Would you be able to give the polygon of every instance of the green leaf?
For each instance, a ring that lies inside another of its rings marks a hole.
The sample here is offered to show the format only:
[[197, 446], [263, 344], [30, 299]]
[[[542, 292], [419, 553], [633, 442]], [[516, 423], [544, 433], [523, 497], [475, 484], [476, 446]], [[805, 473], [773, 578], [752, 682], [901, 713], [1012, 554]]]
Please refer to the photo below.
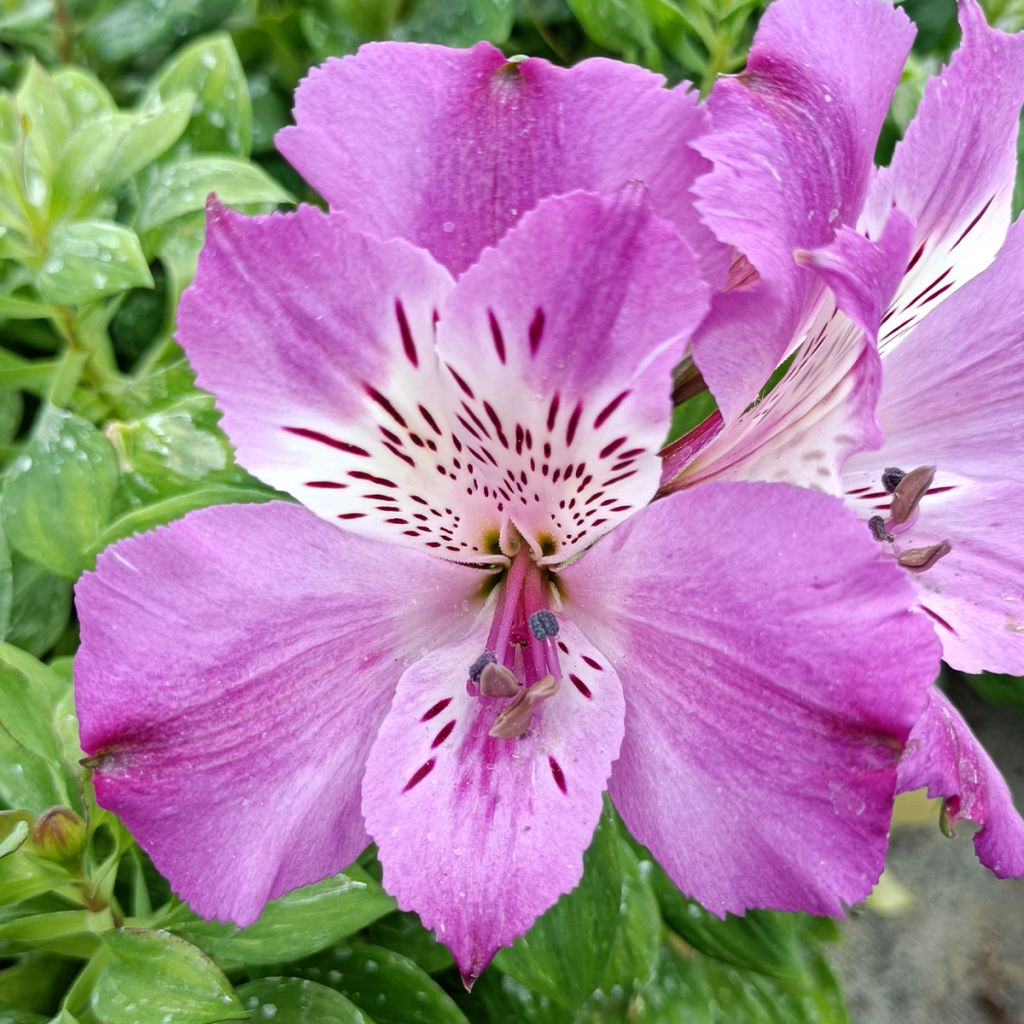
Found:
[[74, 966], [65, 959], [47, 954], [32, 954], [23, 958], [15, 964], [0, 971], [0, 1002], [16, 1005], [26, 1010], [43, 1013], [53, 1004], [54, 995], [63, 991], [74, 972]]
[[[741, 969], [701, 955], [677, 942], [666, 946], [662, 954], [655, 979], [643, 989], [631, 1007], [628, 1019], [635, 1024], [788, 1024], [847, 1024], [848, 1019], [838, 989], [824, 960], [819, 961], [820, 972], [808, 987], [798, 986]], [[596, 1012], [588, 1019], [621, 1021], [622, 1017], [606, 1018]]]
[[307, 887], [295, 890], [268, 904], [259, 920], [245, 929], [195, 918], [170, 925], [173, 931], [204, 949], [218, 963], [228, 965], [240, 963], [250, 965], [272, 964], [303, 958], [335, 944], [394, 909], [394, 903], [378, 884], [357, 865], [344, 872]]
[[87, 25], [81, 35], [81, 44], [105, 62], [120, 62], [136, 56], [150, 56], [153, 50], [165, 52], [179, 40], [214, 27], [239, 5], [239, 0], [119, 0], [119, 2], [102, 5], [98, 13]]
[[9, 806], [16, 807], [39, 813], [54, 805], [69, 803], [67, 784], [59, 765], [29, 751], [20, 744], [4, 729], [0, 728], [0, 799]]
[[81, 67], [70, 66], [59, 68], [52, 73], [52, 80], [67, 109], [72, 125], [78, 126], [105, 113], [117, 111], [116, 104], [109, 91], [93, 74]]
[[632, 56], [653, 46], [652, 30], [645, 0], [568, 0], [569, 6], [585, 32], [594, 42], [612, 52]]
[[424, 928], [416, 915], [411, 913], [395, 912], [368, 926], [362, 934], [366, 941], [392, 950], [412, 960], [426, 972], [432, 974], [454, 967], [454, 961], [449, 951]]
[[222, 484], [211, 486], [205, 486], [149, 504], [120, 516], [111, 523], [92, 547], [88, 560], [91, 564], [99, 552], [116, 541], [138, 532], [147, 530], [182, 517], [190, 511], [215, 505], [237, 503], [261, 503], [278, 499], [282, 496], [261, 487]]
[[10, 644], [0, 643], [0, 723], [15, 740], [28, 750], [54, 762], [60, 762], [61, 753], [53, 732], [53, 707], [66, 689], [64, 682], [37, 659]]
[[55, 175], [53, 187], [53, 211], [88, 209], [105, 195], [114, 193], [118, 187], [165, 152], [178, 140], [189, 120], [193, 98], [187, 94], [177, 96], [164, 104], [155, 104], [140, 113], [107, 113], [79, 127], [67, 143]]
[[67, 305], [77, 305], [139, 286], [152, 287], [153, 280], [137, 236], [129, 229], [112, 221], [96, 220], [62, 222], [52, 233], [47, 257], [38, 276], [37, 284], [40, 294], [45, 301]]
[[805, 915], [753, 910], [742, 917], [731, 915], [722, 920], [682, 895], [661, 868], [651, 862], [647, 869], [666, 923], [691, 946], [714, 959], [762, 974], [782, 979], [799, 980], [806, 978], [808, 971], [808, 956], [813, 954], [820, 939], [821, 923]]
[[21, 648], [36, 657], [41, 657], [48, 652], [64, 631], [70, 617], [72, 583], [16, 554], [12, 557], [13, 579], [13, 607], [6, 630], [0, 631], [0, 639]]
[[87, 959], [100, 947], [99, 935], [111, 927], [111, 916], [109, 911], [68, 910], [49, 913], [33, 914], [0, 923], [0, 939], [31, 949], [38, 949], [80, 958]]
[[24, 171], [24, 193], [30, 204], [41, 210], [47, 206], [50, 192], [49, 184], [58, 155], [70, 131], [71, 119], [66, 106], [50, 75], [34, 60], [30, 60], [24, 76], [15, 95], [15, 105], [25, 130]]
[[252, 111], [245, 74], [229, 35], [218, 33], [197, 40], [177, 53], [160, 72], [150, 88], [147, 103], [159, 98], [165, 102], [182, 93], [192, 93], [195, 98], [192, 118], [185, 133], [185, 140], [194, 152], [228, 152], [245, 157], [250, 153], [252, 138]]
[[0, 1024], [46, 1024], [47, 1018], [41, 1015], [12, 1006], [5, 1006], [0, 1003]]
[[109, 520], [118, 478], [117, 459], [109, 443], [93, 425], [65, 410], [49, 407], [38, 418], [33, 434], [22, 455], [12, 465], [3, 486], [3, 525], [12, 548], [58, 575], [73, 579], [88, 563], [88, 554]]
[[570, 1009], [580, 1006], [595, 990], [619, 986], [629, 991], [637, 980], [642, 983], [652, 971], [660, 941], [660, 922], [656, 901], [642, 873], [635, 854], [620, 836], [614, 817], [606, 812], [584, 857], [584, 873], [580, 885], [552, 906], [514, 946], [499, 953], [494, 963], [529, 988]]
[[301, 976], [330, 986], [373, 1017], [375, 1024], [468, 1024], [465, 1015], [437, 983], [410, 959], [389, 949], [361, 942], [341, 946], [296, 968]]
[[250, 982], [238, 989], [238, 995], [254, 1021], [274, 1021], [274, 1024], [376, 1024], [365, 1016], [351, 1003], [336, 991], [310, 981], [284, 977], [269, 977]]
[[1024, 678], [987, 672], [976, 675], [963, 674], [965, 678], [975, 692], [985, 700], [991, 703], [1017, 707], [1024, 707]]
[[0, 859], [4, 858], [17, 851], [29, 836], [30, 827], [27, 821], [20, 819], [13, 822], [13, 826], [0, 839]]
[[515, 6], [512, 0], [464, 0], [460, 3], [454, 3], [449, 0], [416, 0], [410, 11], [394, 29], [395, 38], [443, 44], [456, 47], [468, 47], [483, 39], [498, 45], [505, 43], [510, 36], [515, 18]]
[[202, 210], [209, 195], [215, 193], [222, 204], [235, 207], [263, 207], [289, 202], [293, 199], [285, 189], [258, 166], [242, 159], [226, 156], [197, 156], [167, 164], [160, 168], [156, 177], [143, 191], [137, 226], [142, 234], [186, 214]]
[[91, 1007], [96, 1016], [106, 1024], [156, 1024], [169, 1013], [175, 1024], [210, 1024], [214, 1022], [244, 1019], [248, 1016], [224, 975], [207, 956], [184, 940], [167, 932], [125, 928], [110, 933], [104, 937], [106, 963], [94, 986]]

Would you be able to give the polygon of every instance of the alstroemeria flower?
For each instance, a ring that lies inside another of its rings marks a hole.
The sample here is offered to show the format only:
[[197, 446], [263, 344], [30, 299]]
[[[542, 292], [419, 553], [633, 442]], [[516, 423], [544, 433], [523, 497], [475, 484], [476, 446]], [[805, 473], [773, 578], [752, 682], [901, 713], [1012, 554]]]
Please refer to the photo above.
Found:
[[179, 334], [204, 386], [214, 391], [243, 465], [304, 503], [212, 508], [112, 547], [77, 588], [83, 640], [76, 666], [82, 746], [97, 759], [97, 798], [120, 815], [179, 893], [201, 914], [252, 922], [267, 899], [344, 867], [373, 838], [389, 890], [449, 947], [468, 980], [577, 880], [607, 785], [628, 825], [687, 891], [718, 912], [762, 905], [833, 913], [868, 890], [881, 869], [899, 751], [921, 709], [938, 654], [926, 623], [908, 611], [910, 585], [836, 499], [782, 485], [720, 484], [645, 506], [656, 490], [670, 411], [670, 373], [708, 302], [689, 247], [633, 186], [609, 198], [579, 193], [544, 201], [456, 279], [424, 249], [358, 232], [345, 216], [312, 210], [250, 219], [214, 207], [197, 276], [180, 309]]
[[[836, 293], [808, 313], [793, 366], [766, 399], [727, 423], [718, 415], [667, 454], [667, 489], [713, 480], [780, 480], [841, 494], [872, 530], [882, 554], [904, 567], [917, 588], [917, 606], [934, 624], [948, 663], [965, 671], [991, 670], [1024, 675], [1024, 530], [1018, 513], [1024, 502], [1024, 436], [1020, 394], [1024, 373], [1024, 224], [1010, 226], [1018, 118], [1024, 94], [1024, 38], [991, 30], [974, 0], [964, 0], [959, 10], [964, 42], [945, 70], [929, 84], [917, 115], [888, 168], [877, 170], [863, 205], [853, 205], [831, 243], [809, 252], [798, 245], [792, 275], [817, 274]], [[1024, 825], [998, 772], [949, 702], [937, 691], [916, 730], [901, 777], [902, 789], [928, 785], [932, 794], [947, 797], [951, 819], [968, 818], [984, 825], [975, 840], [979, 858], [999, 875], [1024, 875]], [[856, 111], [844, 111], [831, 84], [832, 57], [849, 51], [850, 41], [836, 39], [836, 51], [823, 49], [805, 73], [818, 86], [787, 95], [801, 124], [829, 117], [853, 123]], [[779, 0], [766, 37], [754, 48], [769, 67], [783, 67], [801, 56], [803, 0]], [[805, 176], [809, 192], [830, 193], [833, 166], [808, 160], [799, 133], [776, 157], [787, 174]], [[755, 82], [729, 91], [736, 102], [728, 138], [763, 135], [762, 94]], [[883, 6], [842, 2], [816, 9], [855, 38]], [[760, 247], [793, 255], [793, 234], [775, 227], [759, 236]], [[752, 350], [778, 352], [774, 339], [751, 339]], [[883, 16], [898, 24], [903, 16], [890, 10]], [[785, 308], [799, 312], [803, 298]], [[805, 281], [800, 296], [814, 293]]]

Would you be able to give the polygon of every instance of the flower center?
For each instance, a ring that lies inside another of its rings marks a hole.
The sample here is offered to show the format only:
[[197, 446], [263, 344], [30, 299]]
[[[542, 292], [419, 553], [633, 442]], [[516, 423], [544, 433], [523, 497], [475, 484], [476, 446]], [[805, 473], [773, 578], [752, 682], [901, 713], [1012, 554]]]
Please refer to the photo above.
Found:
[[522, 543], [513, 557], [505, 578], [501, 583], [494, 615], [485, 650], [468, 668], [467, 692], [485, 701], [506, 701], [497, 713], [489, 734], [493, 737], [511, 739], [520, 737], [528, 730], [536, 708], [559, 689], [561, 677], [557, 648], [558, 619], [549, 607], [550, 582], [548, 570], [536, 563], [527, 544]]
[[916, 520], [923, 498], [944, 489], [932, 487], [936, 466], [924, 465], [907, 472], [897, 467], [885, 467], [881, 477], [882, 488], [891, 498], [887, 518], [877, 514], [868, 519], [868, 526], [877, 541], [892, 544], [898, 563], [911, 572], [925, 572], [933, 566], [953, 549], [951, 543], [944, 539], [935, 544], [922, 547], [903, 549], [898, 548], [898, 534], [910, 528]]

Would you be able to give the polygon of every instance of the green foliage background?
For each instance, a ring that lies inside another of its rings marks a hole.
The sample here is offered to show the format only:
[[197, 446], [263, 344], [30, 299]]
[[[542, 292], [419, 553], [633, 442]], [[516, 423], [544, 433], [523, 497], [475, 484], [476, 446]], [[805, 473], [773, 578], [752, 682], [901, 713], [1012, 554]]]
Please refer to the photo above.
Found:
[[[275, 495], [236, 465], [209, 396], [199, 391], [172, 335], [177, 301], [194, 273], [207, 194], [253, 213], [314, 196], [272, 149], [273, 133], [287, 121], [293, 88], [309, 66], [372, 39], [394, 38], [468, 45], [479, 39], [567, 64], [597, 53], [618, 56], [708, 88], [716, 75], [739, 68], [762, 5], [756, 0], [0, 0], [0, 726], [0, 896], [0, 1024], [202, 1024], [240, 1019], [295, 1024], [633, 1021], [643, 1024], [844, 1022], [847, 1015], [822, 947], [836, 936], [832, 922], [766, 912], [720, 922], [681, 896], [608, 810], [586, 857], [585, 879], [485, 973], [471, 994], [464, 993], [447, 951], [384, 894], [372, 850], [346, 872], [277, 900], [250, 929], [201, 921], [179, 902], [116, 818], [96, 806], [77, 744], [70, 665], [77, 642], [72, 585], [107, 543], [213, 503], [265, 501]], [[887, 155], [916, 106], [923, 82], [956, 43], [953, 3], [908, 2], [922, 32], [887, 125], [880, 155]], [[985, 699], [1022, 704], [1018, 681], [987, 677], [973, 681]], [[1009, 29], [1024, 29], [1023, 0], [989, 0], [989, 15]]]

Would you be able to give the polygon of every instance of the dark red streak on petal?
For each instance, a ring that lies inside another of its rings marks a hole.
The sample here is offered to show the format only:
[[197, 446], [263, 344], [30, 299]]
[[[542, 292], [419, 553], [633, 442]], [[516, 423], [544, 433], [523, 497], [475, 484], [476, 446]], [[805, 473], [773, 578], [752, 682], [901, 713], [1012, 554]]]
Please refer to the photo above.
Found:
[[412, 334], [402, 302], [396, 299], [395, 304], [395, 313], [405, 354], [414, 367], [418, 367], [418, 356]]
[[448, 697], [439, 701], [426, 711], [421, 718], [421, 722], [425, 722], [430, 720], [440, 714], [451, 702], [452, 698]]
[[369, 457], [370, 453], [366, 450], [360, 447], [329, 436], [318, 431], [306, 428], [286, 426], [282, 429], [291, 434], [321, 443], [346, 453], [362, 457]]
[[435, 758], [431, 758], [421, 766], [412, 776], [403, 788], [402, 793], [407, 792], [423, 780], [432, 770], [436, 762]]
[[[567, 788], [566, 781], [563, 770], [554, 757], [549, 756], [549, 766], [556, 784], [563, 794], [567, 794]], [[433, 766], [431, 761], [431, 767]]]
[[435, 749], [439, 746], [450, 736], [456, 725], [456, 720], [453, 719], [444, 725], [434, 738], [431, 744], [431, 748]]
[[572, 683], [585, 698], [590, 699], [592, 698], [592, 692], [580, 678], [574, 674], [570, 673], [569, 678]]

